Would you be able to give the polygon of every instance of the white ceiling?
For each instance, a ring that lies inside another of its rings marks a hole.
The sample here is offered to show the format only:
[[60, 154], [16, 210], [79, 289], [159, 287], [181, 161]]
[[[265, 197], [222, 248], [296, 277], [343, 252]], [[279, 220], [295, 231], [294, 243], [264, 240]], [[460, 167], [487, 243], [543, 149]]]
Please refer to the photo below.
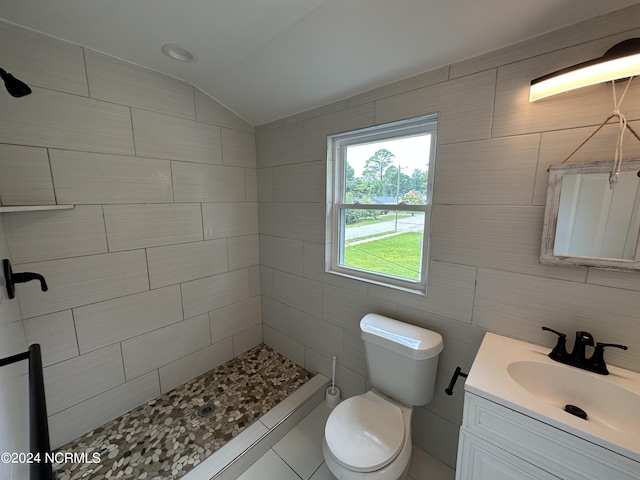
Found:
[[[481, 54], [592, 17], [613, 11], [638, 2], [631, 0], [248, 0], [0, 0], [0, 18], [172, 75], [192, 83], [255, 125], [261, 124], [335, 101], [386, 83]], [[177, 62], [163, 55], [160, 47], [167, 42], [190, 46], [199, 54], [199, 61], [192, 63]]]

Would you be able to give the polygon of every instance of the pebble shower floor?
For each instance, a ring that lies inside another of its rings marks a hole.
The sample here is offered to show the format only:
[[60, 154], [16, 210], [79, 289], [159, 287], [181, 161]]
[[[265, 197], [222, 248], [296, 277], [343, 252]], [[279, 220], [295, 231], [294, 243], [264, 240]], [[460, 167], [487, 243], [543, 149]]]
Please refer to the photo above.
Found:
[[308, 372], [263, 344], [94, 430], [60, 448], [59, 452], [86, 452], [91, 456], [94, 451], [100, 453], [100, 463], [67, 463], [54, 465], [55, 480], [102, 479], [143, 480], [177, 479], [184, 475], [311, 378]]

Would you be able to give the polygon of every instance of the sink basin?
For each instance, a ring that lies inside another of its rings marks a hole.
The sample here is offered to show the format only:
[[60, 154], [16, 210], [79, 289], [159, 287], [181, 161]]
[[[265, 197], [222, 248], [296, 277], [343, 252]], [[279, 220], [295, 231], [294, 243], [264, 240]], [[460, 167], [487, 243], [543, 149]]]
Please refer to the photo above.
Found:
[[[640, 462], [640, 373], [609, 365], [610, 375], [600, 375], [556, 362], [548, 358], [549, 348], [531, 344], [511, 338], [487, 332], [476, 356], [465, 383], [465, 390], [510, 409]], [[573, 405], [586, 412], [588, 418], [584, 419], [565, 411], [565, 405]]]
[[588, 373], [560, 364], [552, 364], [533, 361], [514, 361], [507, 366], [507, 372], [516, 383], [536, 397], [570, 415], [565, 410], [565, 405], [574, 405], [583, 410], [587, 415], [586, 421], [598, 423], [606, 427], [632, 434], [640, 435], [640, 418], [637, 414], [637, 410], [640, 405], [640, 396], [607, 380], [604, 376]]

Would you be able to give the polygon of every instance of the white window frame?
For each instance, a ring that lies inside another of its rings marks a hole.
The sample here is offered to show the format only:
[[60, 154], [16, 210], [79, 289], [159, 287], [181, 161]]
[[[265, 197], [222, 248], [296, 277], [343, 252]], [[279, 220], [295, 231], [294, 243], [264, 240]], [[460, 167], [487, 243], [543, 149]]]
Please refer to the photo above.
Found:
[[[435, 165], [438, 114], [424, 116], [328, 136], [327, 165], [327, 213], [325, 255], [325, 272], [422, 295], [426, 295], [431, 223], [432, 199]], [[348, 146], [414, 136], [427, 133], [431, 134], [431, 144], [428, 168], [428, 181], [425, 205], [391, 204], [378, 204], [342, 203], [345, 189], [345, 153]], [[423, 247], [420, 281], [418, 282], [387, 275], [365, 271], [341, 265], [341, 259], [343, 252], [345, 223], [342, 218], [346, 209], [358, 209], [424, 212], [425, 216], [422, 249]]]

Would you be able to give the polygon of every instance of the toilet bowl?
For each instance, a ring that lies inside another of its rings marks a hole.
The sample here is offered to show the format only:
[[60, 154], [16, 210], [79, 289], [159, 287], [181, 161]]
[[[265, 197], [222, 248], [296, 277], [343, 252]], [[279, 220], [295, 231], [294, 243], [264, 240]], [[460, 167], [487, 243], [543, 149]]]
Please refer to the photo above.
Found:
[[325, 434], [323, 444], [323, 455], [329, 469], [338, 480], [394, 480], [405, 479], [409, 469], [412, 451], [411, 432], [411, 423], [412, 407], [404, 405], [373, 389], [362, 395], [349, 398], [337, 406], [331, 414], [325, 426]]
[[326, 422], [323, 443], [323, 456], [330, 471], [340, 480], [405, 480], [410, 466], [412, 450], [411, 421], [413, 406], [428, 404], [433, 397], [439, 352], [443, 349], [442, 337], [438, 333], [375, 314], [368, 314], [360, 321], [361, 337], [364, 342], [368, 377], [373, 387], [370, 391], [347, 399], [334, 408]]

